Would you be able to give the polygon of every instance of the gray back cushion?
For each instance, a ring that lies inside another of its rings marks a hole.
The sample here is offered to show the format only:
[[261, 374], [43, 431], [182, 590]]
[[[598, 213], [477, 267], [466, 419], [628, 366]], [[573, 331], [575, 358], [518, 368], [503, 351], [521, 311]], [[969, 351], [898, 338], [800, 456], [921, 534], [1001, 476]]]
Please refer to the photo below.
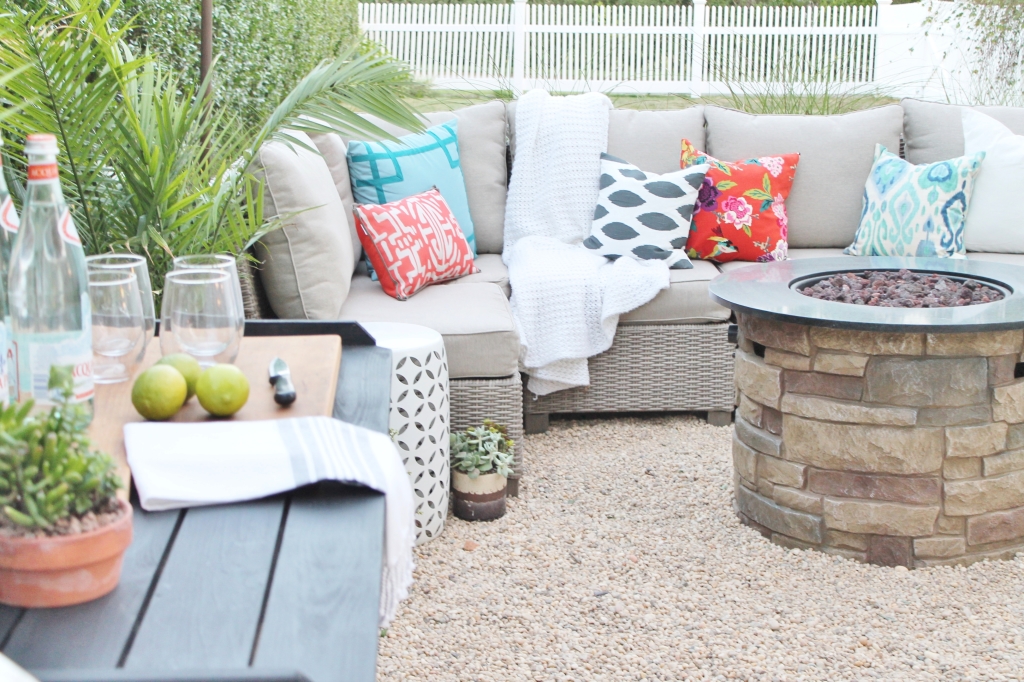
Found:
[[[256, 256], [261, 261], [260, 276], [271, 307], [277, 316], [284, 319], [337, 319], [349, 292], [355, 258], [348, 215], [327, 164], [317, 153], [298, 146], [291, 147], [281, 142], [268, 142], [262, 146], [253, 162], [252, 171], [265, 180], [264, 213], [267, 218], [282, 217], [284, 226], [267, 234], [255, 245]], [[292, 131], [292, 135], [310, 148], [314, 145], [304, 133]]]
[[[965, 155], [965, 144], [960, 110], [960, 106], [907, 98], [901, 101], [904, 112], [905, 157], [912, 164], [928, 164]], [[1024, 135], [1024, 108], [997, 106], [975, 106], [974, 109], [1001, 122], [1018, 135]]]
[[894, 152], [898, 152], [904, 112], [899, 105], [889, 105], [869, 110], [836, 116], [754, 115], [717, 107], [707, 107], [704, 112], [707, 123], [707, 153], [720, 160], [728, 162], [764, 156], [797, 153], [801, 155], [791, 192], [786, 202], [790, 248], [841, 248], [850, 244], [859, 225], [862, 209], [864, 188], [874, 160], [875, 145], [881, 143]]
[[[704, 115], [704, 106], [695, 106], [682, 110], [642, 111], [623, 109], [613, 109], [609, 115], [608, 147], [607, 152], [632, 164], [645, 171], [662, 174], [678, 170], [682, 139], [686, 138], [702, 150], [705, 144]], [[515, 119], [516, 101], [508, 104], [509, 142], [512, 158], [515, 154]]]
[[354, 202], [347, 162], [347, 145], [337, 133], [318, 133], [308, 135], [326, 163], [333, 179], [344, 209], [348, 227], [348, 233], [352, 246], [353, 260], [352, 267], [353, 271], [360, 261], [362, 249], [355, 226], [353, 210]]
[[680, 169], [681, 140], [687, 138], [700, 149], [705, 145], [704, 106], [695, 106], [684, 110], [642, 111], [623, 109], [611, 110], [609, 120], [608, 153], [629, 162], [644, 171], [661, 174], [672, 172]]
[[[459, 150], [470, 212], [474, 225], [478, 253], [501, 253], [503, 242], [503, 231], [507, 186], [505, 104], [497, 100], [453, 111], [424, 113], [428, 127], [457, 118]], [[371, 116], [364, 117], [396, 137], [409, 134], [409, 132]]]

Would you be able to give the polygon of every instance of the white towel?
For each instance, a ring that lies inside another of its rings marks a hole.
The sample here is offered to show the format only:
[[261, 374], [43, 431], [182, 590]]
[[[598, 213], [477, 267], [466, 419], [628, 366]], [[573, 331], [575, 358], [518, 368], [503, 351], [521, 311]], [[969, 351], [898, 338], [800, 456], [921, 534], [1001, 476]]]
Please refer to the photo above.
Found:
[[572, 387], [590, 385], [587, 358], [605, 351], [612, 345], [619, 316], [648, 302], [669, 285], [669, 267], [662, 261], [638, 261], [628, 257], [611, 261], [579, 245], [590, 233], [598, 198], [601, 153], [606, 151], [610, 100], [597, 92], [567, 97], [555, 97], [536, 89], [519, 98], [516, 111], [516, 149], [506, 207], [503, 259], [508, 268], [512, 292], [510, 303], [521, 340], [520, 365], [529, 376], [528, 387], [537, 396]]
[[412, 583], [413, 562], [412, 551], [415, 541], [415, 507], [412, 488], [401, 459], [391, 440], [385, 435], [326, 417], [304, 417], [267, 421], [184, 423], [131, 423], [124, 426], [126, 454], [143, 509], [154, 511], [235, 502], [261, 498], [322, 480], [332, 480], [363, 485], [385, 494], [385, 544], [379, 626], [388, 626]]

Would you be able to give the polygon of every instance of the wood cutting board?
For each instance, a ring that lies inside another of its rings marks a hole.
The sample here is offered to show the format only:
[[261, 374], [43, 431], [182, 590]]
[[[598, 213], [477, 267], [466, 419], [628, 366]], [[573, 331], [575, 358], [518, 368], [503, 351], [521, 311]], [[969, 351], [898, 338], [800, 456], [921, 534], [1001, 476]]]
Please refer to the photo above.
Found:
[[[229, 420], [249, 421], [307, 416], [332, 416], [335, 393], [342, 352], [340, 337], [331, 335], [309, 336], [243, 337], [238, 357], [234, 364], [244, 372], [250, 383], [250, 394], [247, 404]], [[124, 445], [123, 427], [126, 423], [144, 421], [131, 403], [132, 380], [114, 384], [96, 385], [95, 415], [88, 432], [95, 448], [112, 455], [125, 485], [121, 496], [127, 498], [130, 476]], [[268, 377], [268, 364], [277, 356], [288, 362], [297, 395], [296, 401], [286, 409], [273, 402], [273, 390]], [[216, 419], [205, 412], [194, 396], [169, 422], [195, 422]], [[161, 357], [159, 338], [154, 338], [147, 348], [146, 356], [136, 369], [136, 375], [156, 363]]]

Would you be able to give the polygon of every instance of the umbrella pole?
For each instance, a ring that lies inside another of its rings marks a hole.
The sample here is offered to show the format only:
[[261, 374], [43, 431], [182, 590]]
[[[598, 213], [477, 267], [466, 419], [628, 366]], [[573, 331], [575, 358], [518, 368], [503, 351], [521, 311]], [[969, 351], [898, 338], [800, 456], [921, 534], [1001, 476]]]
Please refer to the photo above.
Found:
[[[201, 0], [201, 33], [200, 56], [200, 75], [201, 81], [205, 82], [210, 71], [213, 57], [213, 0]], [[212, 84], [207, 84], [207, 95], [210, 95], [212, 90]]]

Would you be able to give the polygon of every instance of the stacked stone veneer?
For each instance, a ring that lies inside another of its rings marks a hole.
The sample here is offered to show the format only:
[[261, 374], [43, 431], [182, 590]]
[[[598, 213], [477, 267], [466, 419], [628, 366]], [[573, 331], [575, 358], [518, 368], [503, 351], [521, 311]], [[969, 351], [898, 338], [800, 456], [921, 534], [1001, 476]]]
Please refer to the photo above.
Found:
[[903, 334], [847, 331], [782, 323], [741, 314], [735, 376], [739, 400], [733, 448], [737, 510], [742, 520], [781, 545], [816, 549], [877, 564], [916, 567], [1009, 557], [1024, 549], [1024, 379], [1014, 379], [1024, 344], [1023, 331], [955, 334]]

